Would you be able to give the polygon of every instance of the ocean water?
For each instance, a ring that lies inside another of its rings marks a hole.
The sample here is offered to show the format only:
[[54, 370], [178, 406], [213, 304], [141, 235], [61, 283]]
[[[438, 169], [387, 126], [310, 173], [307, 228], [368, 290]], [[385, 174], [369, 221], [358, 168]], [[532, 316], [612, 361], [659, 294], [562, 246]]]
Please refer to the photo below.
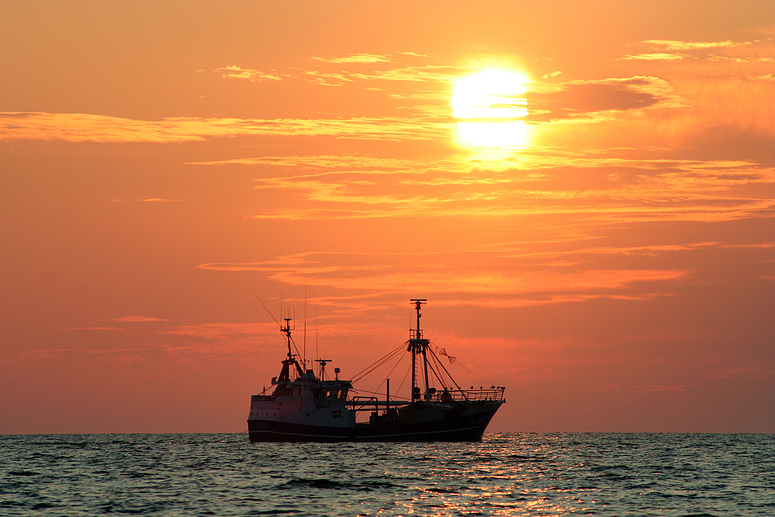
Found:
[[775, 435], [729, 434], [486, 434], [482, 443], [378, 444], [251, 444], [246, 434], [118, 434], [114, 435], [38, 435], [0, 436], [0, 515], [85, 516], [115, 514], [182, 516], [278, 515], [301, 516], [408, 515], [431, 516], [501, 515], [518, 516], [600, 515], [609, 516], [775, 516]]

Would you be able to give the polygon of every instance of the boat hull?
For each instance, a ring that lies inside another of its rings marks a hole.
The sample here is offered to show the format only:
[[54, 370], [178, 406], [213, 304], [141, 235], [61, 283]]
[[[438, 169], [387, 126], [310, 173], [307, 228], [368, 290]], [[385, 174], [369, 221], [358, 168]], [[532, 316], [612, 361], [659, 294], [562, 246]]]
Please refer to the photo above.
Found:
[[434, 409], [438, 413], [438, 408], [423, 408], [414, 411], [414, 418], [403, 418], [414, 422], [400, 422], [400, 417], [396, 420], [379, 421], [340, 427], [297, 424], [272, 420], [248, 419], [249, 435], [251, 442], [428, 442], [432, 441], [471, 442], [481, 441], [484, 432], [492, 417], [500, 406], [501, 402], [479, 403], [472, 405], [461, 405], [443, 412], [443, 416], [435, 419], [423, 419], [422, 415], [427, 413], [426, 409]]

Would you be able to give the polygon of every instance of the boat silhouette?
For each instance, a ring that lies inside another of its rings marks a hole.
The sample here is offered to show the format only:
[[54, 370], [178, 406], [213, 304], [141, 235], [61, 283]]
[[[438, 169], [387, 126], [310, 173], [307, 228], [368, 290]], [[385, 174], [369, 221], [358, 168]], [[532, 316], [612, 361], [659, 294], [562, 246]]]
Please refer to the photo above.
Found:
[[[351, 396], [355, 391], [352, 381], [339, 379], [340, 369], [335, 368], [335, 379], [328, 379], [325, 368], [330, 359], [318, 359], [318, 375], [311, 369], [304, 369], [292, 352], [291, 318], [285, 318], [280, 330], [286, 335], [288, 352], [278, 377], [272, 379], [273, 392], [252, 395], [248, 425], [249, 437], [252, 442], [272, 442], [429, 441], [480, 441], [489, 422], [504, 402], [505, 387], [462, 389], [452, 378], [423, 334], [420, 324], [421, 310], [427, 299], [411, 299], [416, 311], [416, 327], [410, 330], [410, 338], [404, 343], [405, 349], [411, 356], [411, 389], [409, 399], [391, 398], [388, 379], [386, 397], [381, 400], [376, 396]], [[383, 363], [393, 352], [374, 363]], [[432, 375], [439, 387], [431, 386]], [[440, 354], [454, 360], [441, 349]]]

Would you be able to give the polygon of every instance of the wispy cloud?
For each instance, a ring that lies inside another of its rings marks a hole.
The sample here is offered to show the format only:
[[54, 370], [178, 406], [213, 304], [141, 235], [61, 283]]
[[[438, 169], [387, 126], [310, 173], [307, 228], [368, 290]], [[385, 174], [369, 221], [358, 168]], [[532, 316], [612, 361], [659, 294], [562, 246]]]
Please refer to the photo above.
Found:
[[372, 54], [352, 54], [347, 56], [333, 58], [313, 57], [312, 59], [328, 63], [387, 63], [393, 61], [388, 55]]
[[681, 61], [692, 56], [681, 53], [668, 53], [652, 52], [654, 53], [631, 54], [620, 58], [623, 60], [632, 60], [655, 61]]
[[98, 331], [117, 331], [122, 329], [118, 327], [102, 326], [84, 326], [82, 327], [66, 327], [61, 330], [77, 330]]
[[277, 326], [269, 323], [205, 323], [207, 324], [187, 325], [174, 328], [165, 331], [166, 334], [191, 337], [202, 338], [209, 340], [227, 341], [242, 340], [246, 339], [251, 340], [268, 336], [276, 336], [278, 333]]
[[[451, 66], [429, 65], [388, 68], [383, 70], [353, 71], [318, 69], [303, 71], [303, 78], [321, 84], [329, 86], [338, 86], [362, 81], [368, 84], [367, 88], [371, 90], [384, 90], [387, 94], [401, 98], [423, 98], [438, 99], [448, 95], [446, 86], [463, 73], [462, 68]], [[388, 83], [397, 81], [419, 83], [428, 83], [429, 87], [438, 92], [438, 97], [429, 97], [427, 92], [421, 93], [420, 86], [416, 86], [414, 91], [411, 95], [403, 90], [399, 92], [389, 87]], [[440, 87], [445, 87], [440, 92]], [[380, 87], [379, 83], [384, 83]]]
[[655, 385], [606, 385], [601, 387], [602, 389], [609, 390], [615, 390], [620, 391], [624, 390], [629, 391], [634, 391], [640, 394], [660, 393], [671, 394], [682, 394], [693, 389], [697, 385], [689, 384], [657, 384]]
[[734, 366], [718, 372], [710, 374], [708, 377], [714, 379], [744, 378], [751, 379], [762, 379], [775, 377], [775, 370], [764, 367], [764, 368], [757, 366]]
[[221, 74], [222, 77], [228, 79], [243, 79], [252, 82], [263, 81], [268, 80], [279, 81], [283, 79], [281, 75], [274, 71], [268, 73], [257, 70], [244, 68], [233, 65], [215, 69], [215, 72]]
[[[353, 253], [344, 255], [331, 253], [306, 253], [281, 257], [274, 260], [249, 263], [212, 263], [198, 265], [202, 269], [233, 272], [260, 271], [277, 281], [289, 285], [310, 285], [365, 292], [432, 292], [442, 294], [465, 294], [506, 296], [509, 300], [500, 299], [496, 303], [500, 306], [522, 306], [543, 304], [576, 302], [603, 297], [629, 297], [638, 298], [643, 294], [626, 292], [635, 284], [679, 281], [688, 274], [681, 270], [634, 269], [608, 270], [548, 267], [504, 271], [498, 267], [473, 269], [469, 267], [460, 268], [450, 265], [457, 261], [448, 259], [454, 254], [446, 253], [448, 265], [442, 272], [436, 266], [423, 266], [427, 261], [417, 260], [425, 254], [408, 254]], [[479, 252], [479, 263], [484, 265], [487, 253]], [[409, 259], [412, 265], [402, 264]]]
[[[393, 157], [342, 155], [326, 155], [265, 156], [250, 158], [239, 158], [193, 162], [187, 162], [192, 165], [242, 165], [253, 166], [268, 165], [298, 169], [308, 169], [312, 170], [327, 169], [368, 170], [372, 171], [423, 170], [438, 164], [438, 161], [431, 163], [424, 161]], [[444, 164], [451, 165], [453, 160], [445, 160]]]
[[122, 347], [118, 348], [37, 348], [25, 350], [19, 357], [23, 359], [36, 359], [61, 360], [62, 358], [70, 356], [112, 356], [127, 357], [136, 356], [139, 354], [147, 353], [152, 350], [147, 347]]
[[672, 40], [646, 40], [645, 43], [664, 48], [667, 50], [686, 50], [705, 49], [728, 48], [743, 45], [747, 45], [747, 43], [734, 42], [729, 40], [717, 42], [696, 42]]
[[684, 61], [699, 63], [703, 61], [728, 61], [738, 63], [758, 63], [763, 64], [772, 63], [775, 56], [775, 37], [761, 40], [745, 41], [734, 41], [704, 42], [669, 40], [647, 40], [634, 45], [645, 51], [626, 55], [619, 59], [634, 61], [665, 61], [669, 62]]
[[[751, 186], [775, 183], [775, 170], [745, 161], [721, 160], [716, 161], [648, 159], [625, 159], [614, 154], [595, 152], [570, 156], [550, 155], [531, 156], [529, 150], [512, 163], [507, 161], [498, 168], [489, 168], [484, 164], [462, 160], [448, 160], [431, 163], [415, 160], [351, 156], [275, 156], [197, 163], [203, 165], [263, 166], [261, 177], [256, 179], [256, 188], [263, 191], [294, 192], [306, 200], [304, 204], [254, 214], [258, 219], [332, 219], [404, 217], [421, 214], [450, 217], [461, 216], [510, 218], [535, 214], [576, 214], [601, 223], [656, 220], [728, 220], [759, 216], [773, 210], [773, 202], [768, 195], [752, 195]], [[280, 170], [273, 174], [265, 166], [273, 166]]]
[[449, 135], [451, 124], [429, 119], [385, 118], [374, 118], [364, 117], [337, 119], [273, 119], [269, 120], [225, 118], [166, 118], [159, 121], [141, 120], [90, 114], [26, 112], [0, 112], [0, 140], [28, 139], [33, 140], [62, 140], [74, 142], [136, 142], [167, 143], [205, 140], [211, 138], [245, 136], [326, 136], [364, 140], [390, 140], [443, 138]]
[[127, 322], [165, 322], [170, 320], [158, 318], [139, 315], [131, 315], [129, 316], [120, 317], [114, 319], [114, 321]]
[[[394, 55], [358, 54], [341, 57], [312, 59], [319, 65], [298, 69], [264, 71], [233, 65], [218, 68], [215, 72], [227, 79], [252, 81], [279, 80], [311, 81], [325, 86], [350, 85], [358, 89], [377, 91], [401, 104], [406, 113], [394, 112], [384, 117], [343, 117], [253, 119], [204, 117], [169, 117], [158, 120], [143, 120], [79, 113], [8, 112], [0, 114], [0, 140], [62, 140], [76, 142], [185, 142], [237, 136], [273, 137], [316, 136], [368, 140], [386, 140], [449, 139], [455, 128], [448, 102], [454, 80], [477, 71], [470, 67], [443, 65], [428, 62], [430, 58], [401, 52]], [[758, 127], [774, 126], [770, 108], [762, 108], [772, 96], [772, 71], [762, 67], [775, 59], [775, 42], [768, 40], [753, 42], [691, 42], [650, 40], [639, 43], [647, 52], [630, 55], [626, 59], [646, 59], [668, 63], [673, 60], [703, 57], [709, 67], [731, 66], [720, 61], [747, 60], [764, 64], [747, 72], [751, 75], [746, 83], [695, 84], [682, 81], [670, 81], [658, 75], [641, 75], [555, 82], [556, 73], [546, 74], [546, 79], [532, 82], [525, 96], [527, 113], [525, 121], [532, 125], [550, 128], [563, 123], [595, 125], [625, 121], [634, 127], [650, 122], [660, 122], [662, 127], [692, 129], [681, 117], [691, 117], [698, 131], [709, 126], [709, 118], [726, 116], [736, 124], [749, 119], [757, 120]], [[763, 102], [742, 104], [757, 106], [757, 113], [751, 112], [749, 117], [738, 117], [741, 96]], [[711, 104], [720, 109], [689, 112], [684, 108]], [[643, 112], [660, 110], [658, 119], [646, 116]], [[397, 83], [417, 83], [410, 91]]]

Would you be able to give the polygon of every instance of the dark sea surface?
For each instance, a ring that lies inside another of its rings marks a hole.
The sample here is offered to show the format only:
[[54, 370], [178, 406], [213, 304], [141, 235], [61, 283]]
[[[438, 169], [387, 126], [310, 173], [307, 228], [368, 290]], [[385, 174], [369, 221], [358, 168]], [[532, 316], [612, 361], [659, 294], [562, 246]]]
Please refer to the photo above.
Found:
[[227, 515], [412, 515], [428, 516], [497, 515], [532, 516], [579, 515], [775, 516], [775, 434], [487, 434], [482, 443], [380, 444], [251, 444], [246, 434], [118, 434], [114, 435], [36, 435], [0, 436], [0, 515], [89, 516], [111, 514], [166, 515], [172, 516]]

